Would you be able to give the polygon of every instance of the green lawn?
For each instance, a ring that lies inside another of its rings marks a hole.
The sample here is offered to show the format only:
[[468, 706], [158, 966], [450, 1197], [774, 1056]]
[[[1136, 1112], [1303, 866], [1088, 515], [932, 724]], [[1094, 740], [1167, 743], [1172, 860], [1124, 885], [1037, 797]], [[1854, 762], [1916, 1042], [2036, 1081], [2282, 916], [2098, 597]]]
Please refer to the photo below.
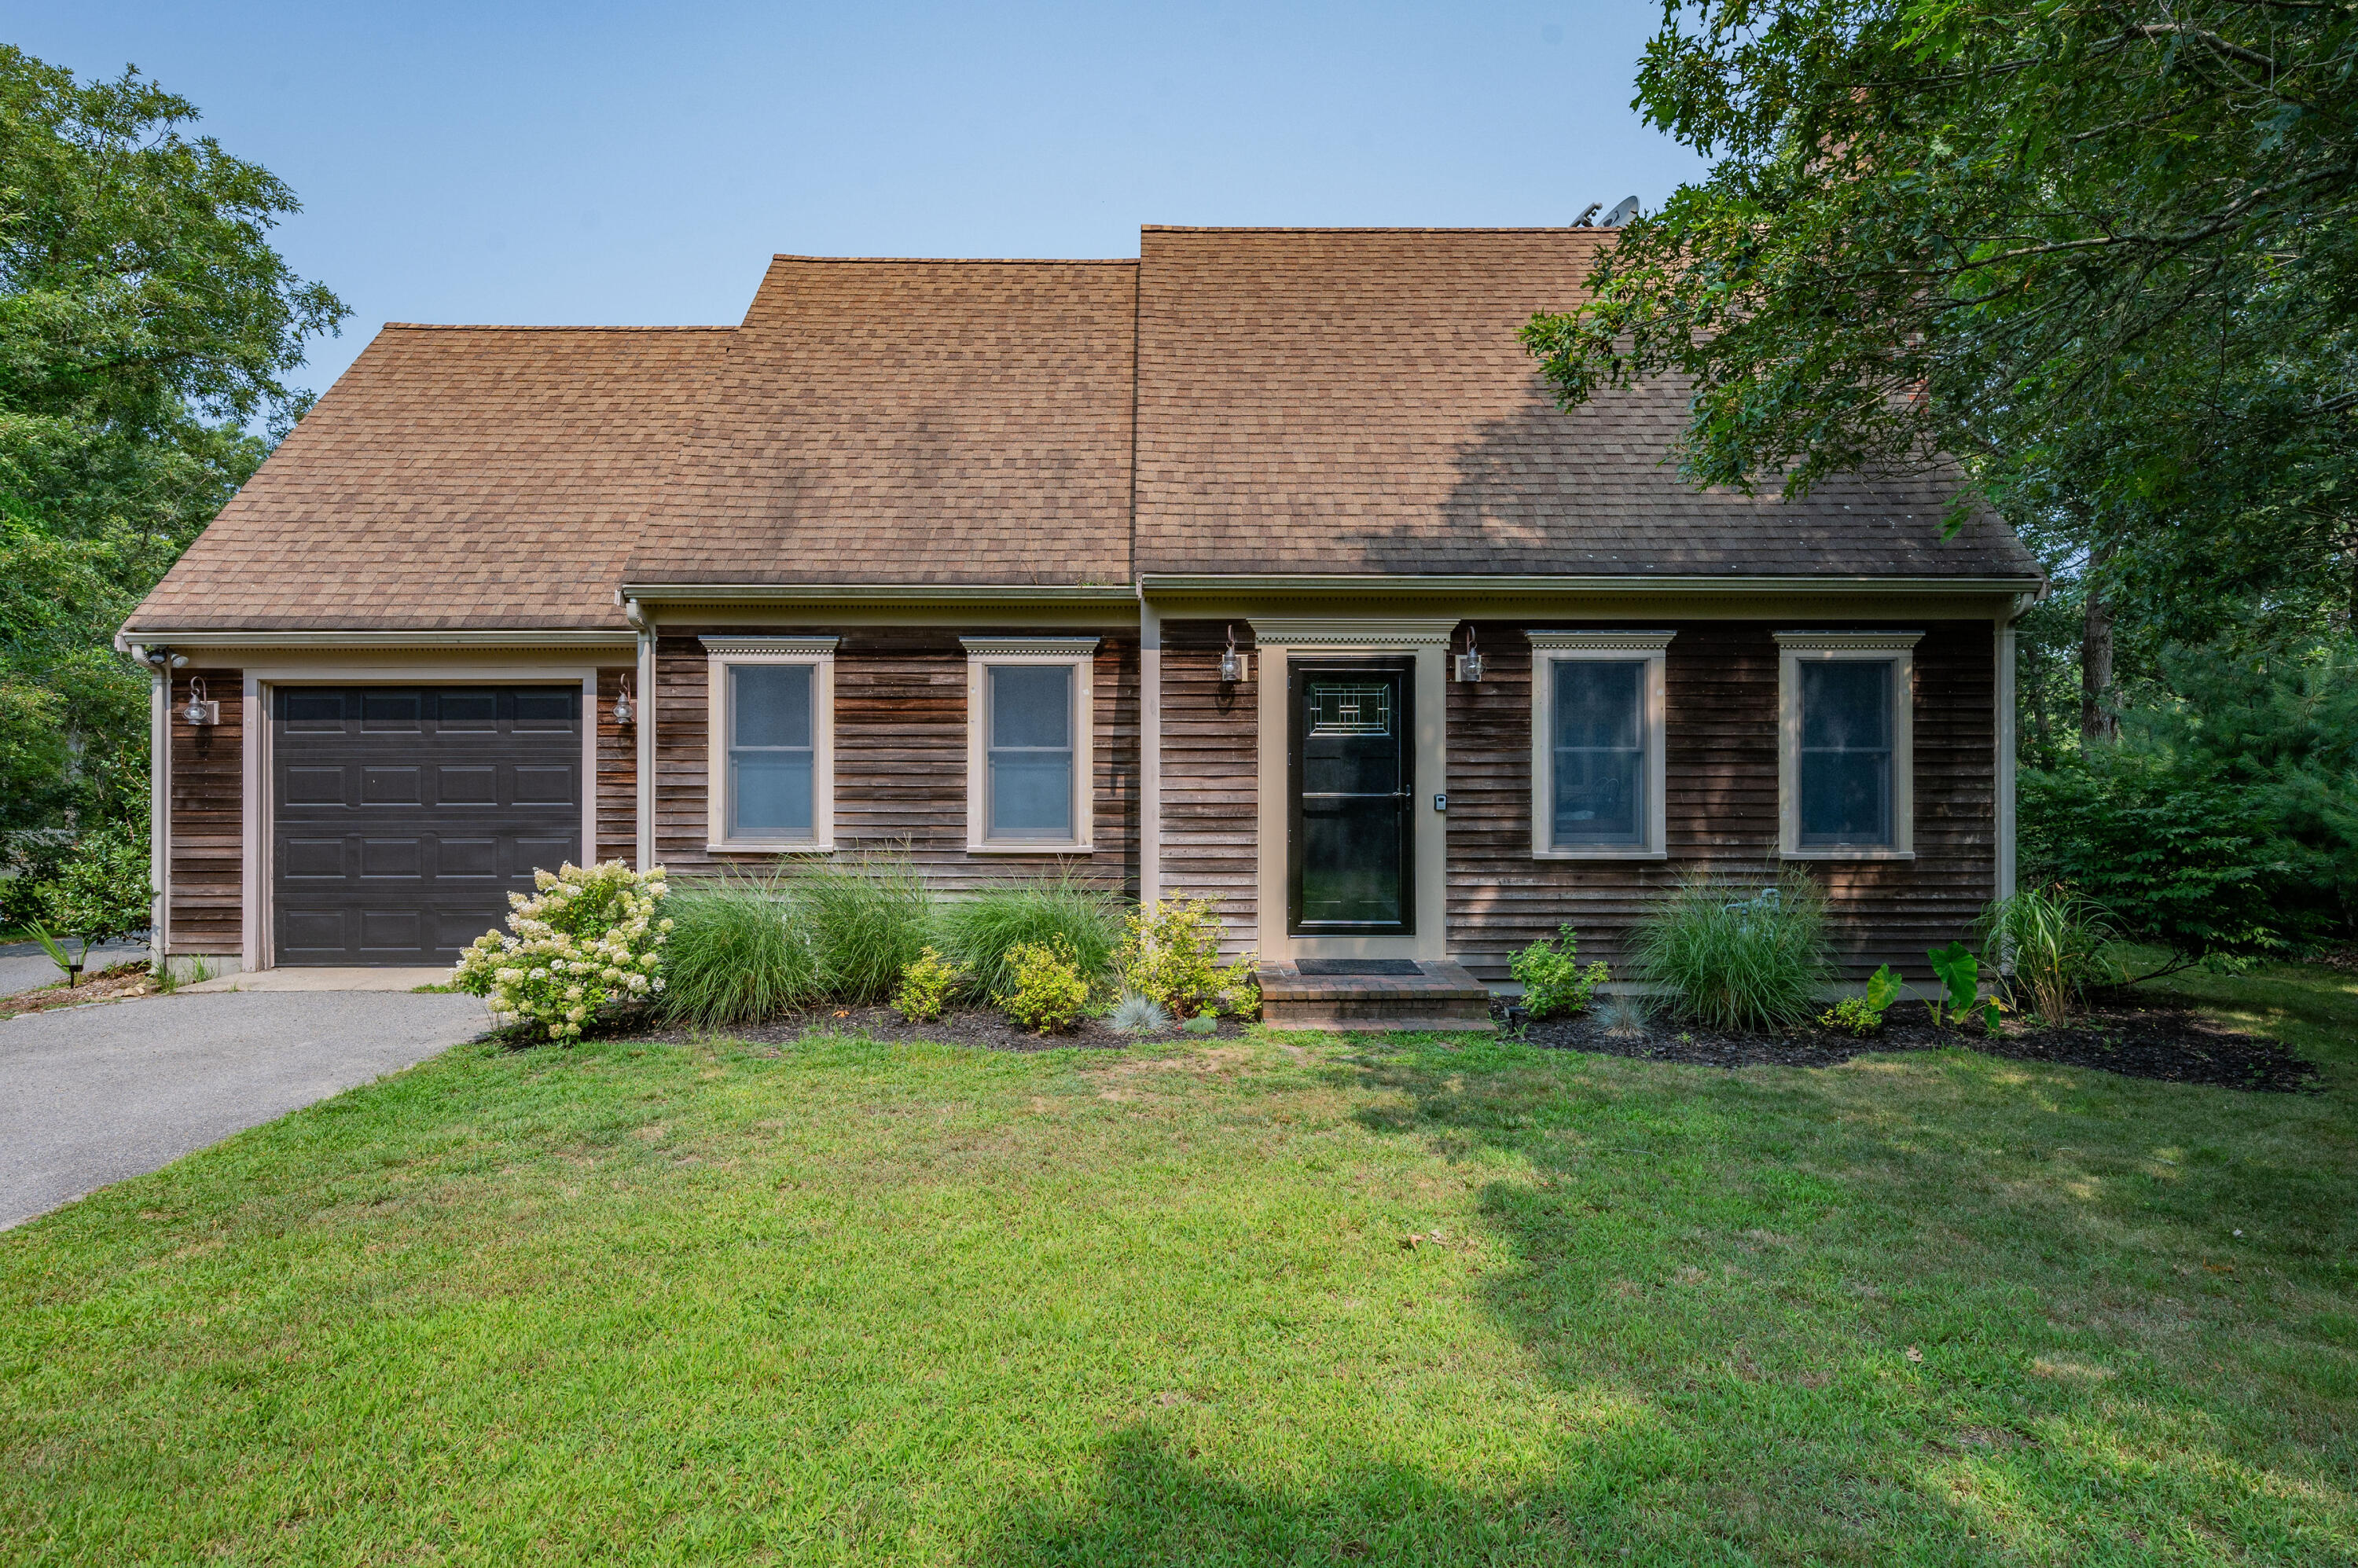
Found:
[[2329, 1093], [2264, 1098], [1948, 1054], [1725, 1074], [1467, 1041], [1258, 1036], [1120, 1054], [1011, 1054], [858, 1043], [458, 1050], [0, 1238], [0, 1562], [41, 1563], [2351, 1563], [2358, 1546], [2358, 983], [2304, 969], [2183, 988], [2290, 1039], [2328, 1067]]

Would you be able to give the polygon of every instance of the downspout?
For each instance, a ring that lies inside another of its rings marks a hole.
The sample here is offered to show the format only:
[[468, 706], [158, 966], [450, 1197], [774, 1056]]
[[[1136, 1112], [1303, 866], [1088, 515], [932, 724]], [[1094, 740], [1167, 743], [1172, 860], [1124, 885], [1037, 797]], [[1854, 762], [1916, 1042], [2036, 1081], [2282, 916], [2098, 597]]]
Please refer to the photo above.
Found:
[[[150, 663], [150, 745], [151, 765], [150, 807], [151, 976], [162, 976], [168, 964], [169, 941], [168, 913], [170, 751], [171, 725], [170, 677], [168, 664]], [[146, 650], [140, 648], [137, 653], [145, 663]]]
[[1141, 652], [1140, 730], [1140, 900], [1151, 904], [1161, 898], [1162, 794], [1162, 701], [1160, 612], [1146, 600], [1141, 580], [1139, 592]]
[[644, 871], [655, 864], [655, 744], [657, 725], [655, 625], [653, 611], [635, 598], [623, 600], [626, 617], [637, 633], [637, 704], [634, 816], [635, 834], [635, 868]]
[[1996, 855], [1994, 897], [2009, 898], [2017, 890], [2018, 875], [2017, 782], [2017, 622], [2047, 595], [2045, 584], [2036, 593], [2015, 595], [2010, 612], [1999, 622], [1996, 630], [1994, 691]]

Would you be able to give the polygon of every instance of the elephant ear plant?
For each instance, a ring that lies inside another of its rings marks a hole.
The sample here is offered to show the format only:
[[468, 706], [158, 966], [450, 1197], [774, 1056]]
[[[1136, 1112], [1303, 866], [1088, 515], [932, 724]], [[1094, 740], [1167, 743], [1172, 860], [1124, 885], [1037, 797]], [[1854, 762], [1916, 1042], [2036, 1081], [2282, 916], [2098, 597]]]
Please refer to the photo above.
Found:
[[1953, 943], [1928, 951], [1927, 956], [1944, 994], [1927, 1003], [1935, 1025], [1960, 1026], [1970, 1017], [1980, 1016], [1987, 1032], [1995, 1033], [1999, 1027], [2002, 1006], [1996, 998], [1982, 998], [1979, 993], [1979, 960], [1963, 943]]

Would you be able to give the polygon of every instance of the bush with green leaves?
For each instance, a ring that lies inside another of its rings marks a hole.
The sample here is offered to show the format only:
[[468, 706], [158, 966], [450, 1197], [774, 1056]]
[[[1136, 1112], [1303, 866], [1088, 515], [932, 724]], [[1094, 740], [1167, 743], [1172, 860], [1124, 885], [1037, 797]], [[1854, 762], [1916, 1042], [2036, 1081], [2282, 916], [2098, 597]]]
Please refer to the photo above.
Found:
[[990, 885], [944, 903], [938, 915], [939, 942], [945, 956], [969, 972], [975, 988], [986, 996], [997, 993], [1010, 982], [1009, 955], [1015, 946], [1065, 941], [1093, 985], [1110, 982], [1115, 951], [1122, 935], [1122, 902], [1111, 893], [1068, 876]]
[[1630, 934], [1631, 967], [1638, 979], [1666, 993], [1673, 1010], [1697, 1024], [1723, 1030], [1764, 1031], [1797, 1026], [1814, 1015], [1819, 991], [1833, 972], [1826, 938], [1824, 897], [1807, 876], [1789, 869], [1774, 885], [1744, 884], [1705, 875], [1692, 876], [1652, 905]]
[[1869, 979], [1861, 995], [1841, 999], [1834, 1006], [1819, 1016], [1821, 1025], [1864, 1038], [1881, 1030], [1886, 1014], [1905, 989], [1898, 974], [1887, 964], [1879, 967]]
[[930, 946], [923, 950], [918, 960], [906, 971], [891, 1004], [904, 1021], [914, 1023], [937, 1022], [967, 979], [967, 971], [945, 961], [936, 950]]
[[1257, 958], [1249, 952], [1223, 966], [1219, 950], [1226, 931], [1210, 900], [1171, 900], [1147, 904], [1133, 911], [1115, 961], [1124, 984], [1183, 1019], [1222, 1010], [1242, 1016], [1258, 1008]]
[[1007, 953], [1008, 977], [1003, 988], [992, 994], [992, 1000], [1013, 1022], [1040, 1034], [1070, 1029], [1084, 1013], [1092, 988], [1070, 943], [1060, 936], [1044, 943], [1018, 944]]
[[1509, 966], [1511, 977], [1523, 986], [1523, 1004], [1534, 1021], [1575, 1014], [1586, 1007], [1593, 990], [1607, 979], [1607, 966], [1600, 960], [1584, 968], [1578, 964], [1575, 928], [1569, 923], [1561, 925], [1557, 943], [1535, 942], [1513, 957]]
[[782, 879], [815, 952], [821, 986], [831, 998], [856, 1004], [879, 1004], [892, 995], [907, 971], [936, 939], [936, 900], [905, 854], [862, 854], [844, 860], [795, 871]]
[[1963, 943], [1952, 943], [1928, 951], [1927, 958], [1934, 971], [1940, 991], [1926, 1004], [1933, 1023], [1955, 1028], [1970, 1019], [1980, 1019], [1985, 1033], [1996, 1034], [2000, 1027], [2001, 1005], [1995, 997], [1982, 997], [1980, 990], [1981, 960]]
[[2122, 979], [2123, 972], [2112, 955], [2119, 934], [2107, 911], [2077, 891], [2061, 884], [2024, 889], [1985, 906], [1974, 933], [1982, 950], [1999, 958], [2016, 994], [2028, 1000], [2031, 1011], [2049, 1026], [2063, 1023], [2092, 989]]
[[723, 881], [679, 885], [665, 900], [665, 915], [674, 924], [665, 948], [663, 1015], [704, 1029], [759, 1022], [813, 1003], [823, 992], [817, 951], [787, 886], [778, 877], [758, 878], [732, 874]]
[[507, 933], [488, 932], [466, 949], [451, 978], [458, 989], [487, 998], [494, 1019], [510, 1025], [526, 1025], [558, 1042], [577, 1038], [605, 1009], [650, 1001], [665, 990], [661, 954], [674, 922], [657, 911], [668, 890], [660, 867], [642, 874], [615, 860], [587, 868], [566, 863], [557, 874], [536, 871], [535, 894], [512, 893]]

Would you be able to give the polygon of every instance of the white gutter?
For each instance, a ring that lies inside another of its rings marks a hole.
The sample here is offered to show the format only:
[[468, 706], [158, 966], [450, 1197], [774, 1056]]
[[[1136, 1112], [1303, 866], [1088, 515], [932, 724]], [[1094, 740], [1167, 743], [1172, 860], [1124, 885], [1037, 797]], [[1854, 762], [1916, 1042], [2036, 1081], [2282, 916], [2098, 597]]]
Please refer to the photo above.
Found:
[[607, 646], [628, 643], [633, 639], [630, 629], [597, 630], [567, 628], [536, 630], [492, 629], [469, 630], [427, 629], [381, 631], [319, 631], [127, 630], [118, 634], [118, 646], [126, 639], [150, 646], [200, 647], [333, 647]]
[[1141, 577], [1141, 595], [1285, 593], [1461, 594], [1469, 592], [1712, 593], [1952, 594], [2036, 591], [2043, 587], [2045, 579], [2035, 577], [1936, 577], [1842, 575], [1751, 576], [1635, 574], [1581, 576], [1311, 574], [1148, 574]]
[[1160, 613], [1144, 597], [1142, 588], [1139, 590], [1141, 659], [1140, 903], [1151, 905], [1161, 898], [1162, 794], [1162, 688]]
[[643, 871], [655, 864], [656, 840], [654, 815], [656, 795], [655, 747], [657, 726], [656, 675], [656, 634], [654, 613], [637, 600], [624, 600], [625, 614], [636, 630], [637, 654], [634, 793], [635, 868]]
[[624, 599], [648, 602], [752, 603], [779, 602], [989, 603], [1112, 603], [1131, 601], [1139, 592], [1134, 586], [1011, 584], [964, 585], [859, 583], [817, 584], [701, 583], [625, 583], [618, 590]]

